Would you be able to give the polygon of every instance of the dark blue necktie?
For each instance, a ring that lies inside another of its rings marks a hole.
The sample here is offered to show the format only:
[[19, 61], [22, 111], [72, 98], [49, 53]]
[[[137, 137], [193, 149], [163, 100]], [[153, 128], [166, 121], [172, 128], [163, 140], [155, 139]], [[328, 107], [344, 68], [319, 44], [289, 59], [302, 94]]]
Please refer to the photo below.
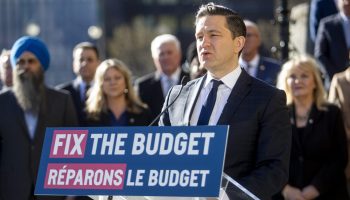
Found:
[[88, 90], [90, 89], [91, 85], [90, 84], [86, 84], [84, 90], [84, 96], [83, 100], [85, 103], [88, 98]]
[[206, 102], [202, 107], [197, 124], [198, 125], [208, 125], [210, 117], [216, 101], [217, 93], [219, 85], [223, 83], [222, 81], [212, 79], [213, 86], [209, 94]]

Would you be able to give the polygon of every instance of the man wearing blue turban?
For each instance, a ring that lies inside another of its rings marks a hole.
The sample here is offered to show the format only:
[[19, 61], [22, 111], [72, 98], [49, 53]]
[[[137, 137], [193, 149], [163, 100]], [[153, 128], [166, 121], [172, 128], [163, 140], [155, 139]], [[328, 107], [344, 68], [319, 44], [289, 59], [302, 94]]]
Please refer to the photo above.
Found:
[[44, 83], [44, 72], [49, 69], [50, 57], [46, 44], [34, 37], [25, 36], [18, 39], [14, 44], [11, 50], [11, 63], [13, 70], [13, 88], [0, 94], [0, 174], [0, 199], [13, 200], [21, 199], [22, 200], [34, 199], [38, 200], [51, 199], [64, 199], [65, 197], [56, 197], [34, 196], [33, 192], [35, 186], [45, 132], [45, 127], [57, 127], [76, 126], [77, 122], [76, 115], [70, 95], [47, 87]]

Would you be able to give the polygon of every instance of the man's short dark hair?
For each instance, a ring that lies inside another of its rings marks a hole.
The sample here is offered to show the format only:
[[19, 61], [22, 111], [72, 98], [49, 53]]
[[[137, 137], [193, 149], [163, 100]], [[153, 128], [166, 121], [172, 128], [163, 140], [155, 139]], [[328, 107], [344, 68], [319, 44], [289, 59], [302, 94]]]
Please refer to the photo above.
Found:
[[212, 2], [209, 3], [201, 6], [198, 11], [196, 15], [196, 18], [195, 25], [197, 25], [199, 18], [206, 16], [212, 16], [217, 15], [224, 16], [226, 19], [226, 23], [227, 21], [228, 28], [231, 32], [233, 38], [240, 36], [246, 36], [246, 27], [240, 15], [236, 12], [224, 6], [215, 4]]
[[78, 49], [84, 49], [82, 50], [89, 49], [93, 50], [96, 54], [96, 55], [99, 60], [99, 55], [100, 57], [99, 52], [97, 46], [92, 43], [88, 42], [82, 42], [78, 44], [74, 47], [73, 51], [73, 55], [74, 57], [74, 52]]

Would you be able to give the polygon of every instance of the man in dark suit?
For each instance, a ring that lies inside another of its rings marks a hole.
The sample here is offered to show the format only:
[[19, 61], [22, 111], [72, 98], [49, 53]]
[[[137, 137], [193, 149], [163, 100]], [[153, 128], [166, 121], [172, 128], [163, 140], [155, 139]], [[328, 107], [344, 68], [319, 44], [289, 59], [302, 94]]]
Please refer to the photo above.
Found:
[[331, 15], [336, 14], [338, 11], [336, 3], [337, 0], [311, 0], [310, 6], [309, 17], [309, 31], [312, 42], [315, 42], [316, 37], [320, 21], [324, 18]]
[[22, 200], [35, 199], [39, 200], [56, 199], [64, 199], [65, 197], [57, 197], [35, 196], [33, 193], [36, 181], [39, 164], [46, 127], [55, 127], [76, 126], [77, 122], [76, 115], [70, 95], [67, 93], [60, 92], [49, 88], [44, 84], [44, 72], [49, 68], [49, 53], [45, 44], [37, 38], [25, 36], [17, 40], [12, 47], [11, 56], [11, 63], [14, 75], [13, 88], [0, 94], [0, 170], [0, 199], [13, 200], [24, 199]]
[[[288, 177], [289, 158], [291, 143], [291, 128], [289, 120], [285, 93], [249, 75], [245, 70], [240, 68], [238, 64], [238, 58], [245, 42], [246, 29], [243, 20], [238, 14], [226, 7], [210, 3], [200, 8], [196, 17], [196, 40], [200, 63], [209, 71], [206, 75], [187, 83], [176, 101], [160, 119], [159, 125], [173, 126], [182, 125], [230, 125], [224, 168], [226, 173], [261, 199], [270, 199], [272, 195], [278, 192], [286, 184]], [[175, 86], [169, 93], [165, 101], [164, 107], [174, 101], [175, 96], [179, 93], [181, 86]], [[228, 196], [232, 195], [232, 191], [228, 190]]]
[[151, 111], [153, 118], [157, 116], [161, 111], [162, 106], [164, 102], [164, 98], [167, 94], [168, 90], [174, 85], [179, 84], [183, 77], [189, 75], [181, 69], [181, 49], [179, 40], [173, 35], [169, 34], [158, 35], [152, 42], [151, 45], [151, 51], [153, 60], [156, 68], [155, 72], [144, 76], [140, 78], [135, 81], [135, 88], [142, 101], [148, 105]]
[[92, 85], [95, 73], [97, 68], [100, 63], [99, 54], [98, 48], [93, 44], [89, 42], [83, 42], [76, 45], [73, 50], [73, 70], [77, 77], [72, 81], [57, 86], [58, 89], [63, 89], [69, 91], [72, 97], [78, 117], [79, 122], [80, 126], [84, 126], [86, 121], [85, 102], [87, 98], [87, 92]]
[[315, 44], [315, 57], [320, 61], [327, 72], [330, 80], [331, 80], [334, 74], [345, 70], [348, 66], [349, 60], [348, 53], [350, 49], [350, 0], [338, 0], [339, 13], [325, 18], [321, 20]]
[[270, 58], [261, 56], [259, 53], [259, 49], [261, 45], [261, 37], [260, 32], [257, 25], [253, 22], [248, 20], [244, 20], [246, 27], [246, 41], [240, 57], [239, 62], [240, 66], [244, 67], [248, 73], [252, 76], [260, 79], [271, 85], [276, 86], [276, 79], [281, 67], [277, 60]]

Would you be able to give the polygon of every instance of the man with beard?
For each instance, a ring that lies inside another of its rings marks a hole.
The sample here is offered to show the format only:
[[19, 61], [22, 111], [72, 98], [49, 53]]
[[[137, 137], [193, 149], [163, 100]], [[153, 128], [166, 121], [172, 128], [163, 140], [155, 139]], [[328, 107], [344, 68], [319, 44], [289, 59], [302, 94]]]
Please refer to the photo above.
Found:
[[44, 83], [44, 71], [48, 70], [50, 58], [48, 50], [45, 44], [39, 39], [32, 37], [24, 36], [17, 40], [14, 44], [11, 51], [11, 64], [13, 68], [13, 89], [4, 92], [0, 94], [0, 192], [0, 199], [13, 200], [21, 199], [22, 200], [34, 199], [38, 200], [55, 199], [64, 199], [65, 197], [34, 196], [34, 190], [46, 127], [58, 127], [77, 126], [77, 120], [70, 94], [61, 92], [48, 88]]

